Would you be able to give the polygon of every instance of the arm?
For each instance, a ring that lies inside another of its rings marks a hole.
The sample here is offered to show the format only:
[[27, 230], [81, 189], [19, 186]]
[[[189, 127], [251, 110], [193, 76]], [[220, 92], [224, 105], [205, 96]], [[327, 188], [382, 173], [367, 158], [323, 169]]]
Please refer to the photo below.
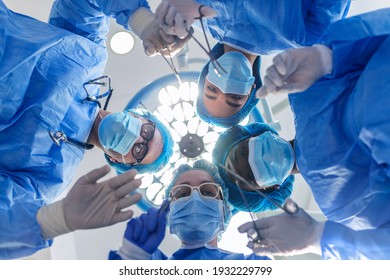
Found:
[[38, 211], [44, 202], [40, 195], [34, 188], [34, 182], [28, 176], [21, 173], [13, 176], [3, 172], [0, 176], [0, 240], [0, 259], [14, 259], [33, 254], [37, 251], [51, 245], [52, 241], [44, 239], [41, 235], [41, 229], [35, 217]]
[[322, 258], [325, 259], [373, 259], [382, 260], [390, 258], [390, 248], [388, 241], [390, 237], [390, 228], [382, 228], [369, 230], [355, 231], [340, 224], [328, 221], [325, 224], [324, 230], [321, 241]]
[[131, 15], [135, 14], [135, 11], [142, 7], [147, 10], [150, 11], [147, 1], [143, 0], [133, 0], [129, 1], [125, 0], [78, 0], [56, 0], [53, 4], [49, 19], [49, 23], [53, 25], [67, 30], [71, 32], [87, 38], [92, 41], [98, 44], [104, 45], [109, 27], [109, 18], [115, 18], [118, 23], [128, 30], [128, 21]]
[[384, 9], [356, 16], [334, 23], [329, 27], [321, 38], [320, 42], [332, 49], [333, 55], [333, 68], [332, 77], [339, 77], [357, 70], [362, 70], [375, 52], [390, 33], [390, 9]]
[[346, 17], [350, 6], [351, 0], [315, 0], [310, 6], [304, 19], [305, 23], [306, 31], [306, 40], [305, 45], [308, 46], [317, 43], [320, 38], [329, 26], [335, 22]]

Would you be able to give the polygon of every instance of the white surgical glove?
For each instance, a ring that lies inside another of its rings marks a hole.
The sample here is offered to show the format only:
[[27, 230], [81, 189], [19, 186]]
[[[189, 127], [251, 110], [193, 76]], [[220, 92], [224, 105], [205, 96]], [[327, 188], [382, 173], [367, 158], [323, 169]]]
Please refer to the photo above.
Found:
[[332, 50], [324, 45], [314, 45], [311, 47], [306, 47], [294, 49], [290, 49], [274, 57], [273, 64], [267, 70], [264, 79], [264, 85], [256, 93], [257, 98], [265, 97], [270, 93], [292, 93], [305, 91], [319, 79], [325, 75], [331, 73], [333, 68], [332, 55]]
[[151, 11], [141, 6], [129, 19], [128, 26], [142, 41], [145, 52], [148, 56], [154, 56], [159, 53], [165, 56], [174, 56], [182, 49], [185, 44], [190, 38], [190, 35], [182, 39], [178, 38], [178, 37], [167, 34], [160, 28]]
[[103, 167], [93, 170], [80, 178], [75, 184], [64, 199], [58, 201], [52, 204], [41, 207], [37, 214], [37, 220], [41, 227], [43, 237], [46, 239], [52, 239], [56, 236], [80, 229], [90, 229], [108, 226], [120, 222], [130, 219], [134, 215], [132, 210], [122, 210], [138, 202], [142, 198], [139, 193], [129, 195], [142, 184], [140, 179], [134, 179], [137, 172], [133, 170], [101, 182], [96, 182], [110, 172], [110, 167], [106, 165]]
[[[315, 220], [301, 208], [299, 208], [298, 212], [292, 215], [284, 213], [270, 217], [260, 219], [255, 222], [260, 234], [260, 242], [257, 243], [250, 241], [247, 246], [252, 249], [255, 254], [260, 255], [287, 256], [298, 254], [311, 253], [321, 254], [320, 243], [324, 227], [324, 223]], [[257, 237], [257, 233], [254, 228], [253, 222], [249, 222], [242, 225], [237, 229], [242, 233], [246, 232], [248, 237], [255, 238]], [[285, 203], [290, 203], [291, 199], [287, 199]]]
[[[156, 18], [161, 28], [168, 34], [175, 35], [180, 38], [184, 38], [187, 36], [191, 26], [195, 19], [200, 17], [199, 10], [200, 4], [192, 0], [162, 0], [156, 11]], [[217, 15], [216, 11], [210, 7], [202, 5], [201, 12], [202, 16], [207, 17], [213, 17]]]

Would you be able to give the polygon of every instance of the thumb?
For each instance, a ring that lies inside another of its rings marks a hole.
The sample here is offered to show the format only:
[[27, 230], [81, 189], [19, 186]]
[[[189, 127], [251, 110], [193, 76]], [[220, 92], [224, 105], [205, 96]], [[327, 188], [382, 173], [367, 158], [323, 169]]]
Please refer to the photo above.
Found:
[[261, 87], [261, 88], [256, 91], [256, 98], [258, 98], [258, 99], [266, 97], [268, 95], [268, 91], [266, 87], [264, 86]]
[[217, 12], [212, 8], [208, 6], [202, 6], [200, 10], [201, 15], [199, 16], [208, 17], [213, 17], [217, 16]]
[[144, 40], [143, 43], [144, 50], [146, 55], [150, 56], [151, 57], [155, 56], [158, 52], [156, 46], [149, 40]]

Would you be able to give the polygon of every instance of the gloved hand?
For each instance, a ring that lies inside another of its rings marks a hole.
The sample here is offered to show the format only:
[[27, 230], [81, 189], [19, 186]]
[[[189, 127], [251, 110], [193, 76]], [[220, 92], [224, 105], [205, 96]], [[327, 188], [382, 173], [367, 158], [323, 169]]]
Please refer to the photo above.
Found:
[[[162, 211], [158, 210], [155, 208], [150, 208], [147, 213], [142, 214], [140, 217], [131, 219], [128, 223], [124, 236], [125, 239], [141, 248], [145, 251], [151, 254], [156, 251], [158, 247], [161, 243], [165, 236], [165, 232], [167, 220], [167, 214], [169, 211], [169, 207], [164, 207], [169, 201], [165, 201], [161, 207]], [[126, 254], [128, 252], [123, 252]], [[123, 248], [120, 249], [123, 251]]]
[[80, 229], [89, 229], [103, 227], [107, 226], [130, 219], [133, 214], [132, 210], [121, 211], [124, 209], [136, 203], [142, 198], [139, 193], [128, 195], [141, 185], [141, 179], [134, 179], [137, 172], [133, 170], [101, 182], [96, 182], [110, 172], [110, 167], [106, 165], [102, 167], [94, 170], [79, 178], [75, 184], [64, 199], [58, 201], [52, 204], [43, 206], [38, 212], [37, 217], [38, 222], [41, 226], [43, 236], [47, 239], [51, 239], [59, 235], [72, 231]]
[[154, 56], [159, 53], [165, 56], [174, 56], [182, 49], [185, 44], [190, 38], [190, 36], [185, 37], [181, 39], [175, 36], [169, 35], [167, 34], [160, 28], [151, 11], [147, 9], [142, 7], [137, 10], [129, 19], [129, 28], [142, 40], [145, 53], [149, 56]]
[[273, 65], [266, 70], [266, 75], [264, 78], [264, 85], [257, 91], [256, 96], [258, 98], [264, 97], [271, 93], [288, 93], [301, 92], [307, 89], [323, 76], [330, 73], [333, 69], [332, 54], [332, 50], [324, 45], [313, 45], [315, 46], [294, 49], [290, 49], [274, 57], [273, 61]]
[[[260, 234], [260, 242], [257, 243], [250, 241], [247, 246], [252, 249], [255, 254], [260, 255], [288, 256], [290, 255], [308, 253], [314, 253], [321, 254], [320, 243], [324, 226], [324, 222], [318, 222], [309, 215], [301, 208], [299, 208], [298, 212], [292, 215], [285, 213], [257, 220], [255, 222]], [[242, 233], [246, 232], [248, 237], [255, 238], [257, 237], [257, 233], [254, 228], [253, 222], [249, 222], [242, 225], [237, 229]]]
[[192, 0], [162, 0], [161, 4], [157, 7], [155, 16], [160, 27], [168, 34], [175, 35], [180, 38], [184, 38], [188, 36], [188, 32], [191, 26], [195, 19], [201, 16], [208, 17], [213, 17], [217, 15], [216, 11], [210, 7], [202, 5], [201, 10], [201, 15], [199, 14], [199, 10], [200, 4]]

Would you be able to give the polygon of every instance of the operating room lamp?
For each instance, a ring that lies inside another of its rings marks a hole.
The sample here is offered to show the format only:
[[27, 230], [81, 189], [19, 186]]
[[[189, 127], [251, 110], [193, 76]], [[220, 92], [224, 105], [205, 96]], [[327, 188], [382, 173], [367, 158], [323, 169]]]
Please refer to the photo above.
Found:
[[[175, 143], [173, 149], [173, 154], [168, 164], [160, 171], [156, 173], [139, 175], [142, 180], [142, 184], [138, 191], [142, 193], [143, 199], [137, 204], [141, 209], [146, 210], [152, 206], [158, 207], [162, 203], [164, 196], [166, 187], [170, 184], [173, 172], [178, 166], [184, 163], [191, 164], [195, 160], [202, 158], [211, 161], [211, 155], [216, 141], [219, 135], [224, 129], [210, 125], [200, 119], [195, 113], [194, 102], [198, 93], [198, 87], [197, 83], [199, 72], [187, 71], [185, 72], [180, 72], [181, 86], [174, 74], [170, 74], [159, 78], [147, 85], [142, 89], [130, 100], [125, 109], [136, 108], [143, 108], [147, 109], [157, 116], [169, 129], [172, 137]], [[264, 121], [258, 109], [256, 107], [247, 118], [241, 123], [244, 124], [255, 121]]]

